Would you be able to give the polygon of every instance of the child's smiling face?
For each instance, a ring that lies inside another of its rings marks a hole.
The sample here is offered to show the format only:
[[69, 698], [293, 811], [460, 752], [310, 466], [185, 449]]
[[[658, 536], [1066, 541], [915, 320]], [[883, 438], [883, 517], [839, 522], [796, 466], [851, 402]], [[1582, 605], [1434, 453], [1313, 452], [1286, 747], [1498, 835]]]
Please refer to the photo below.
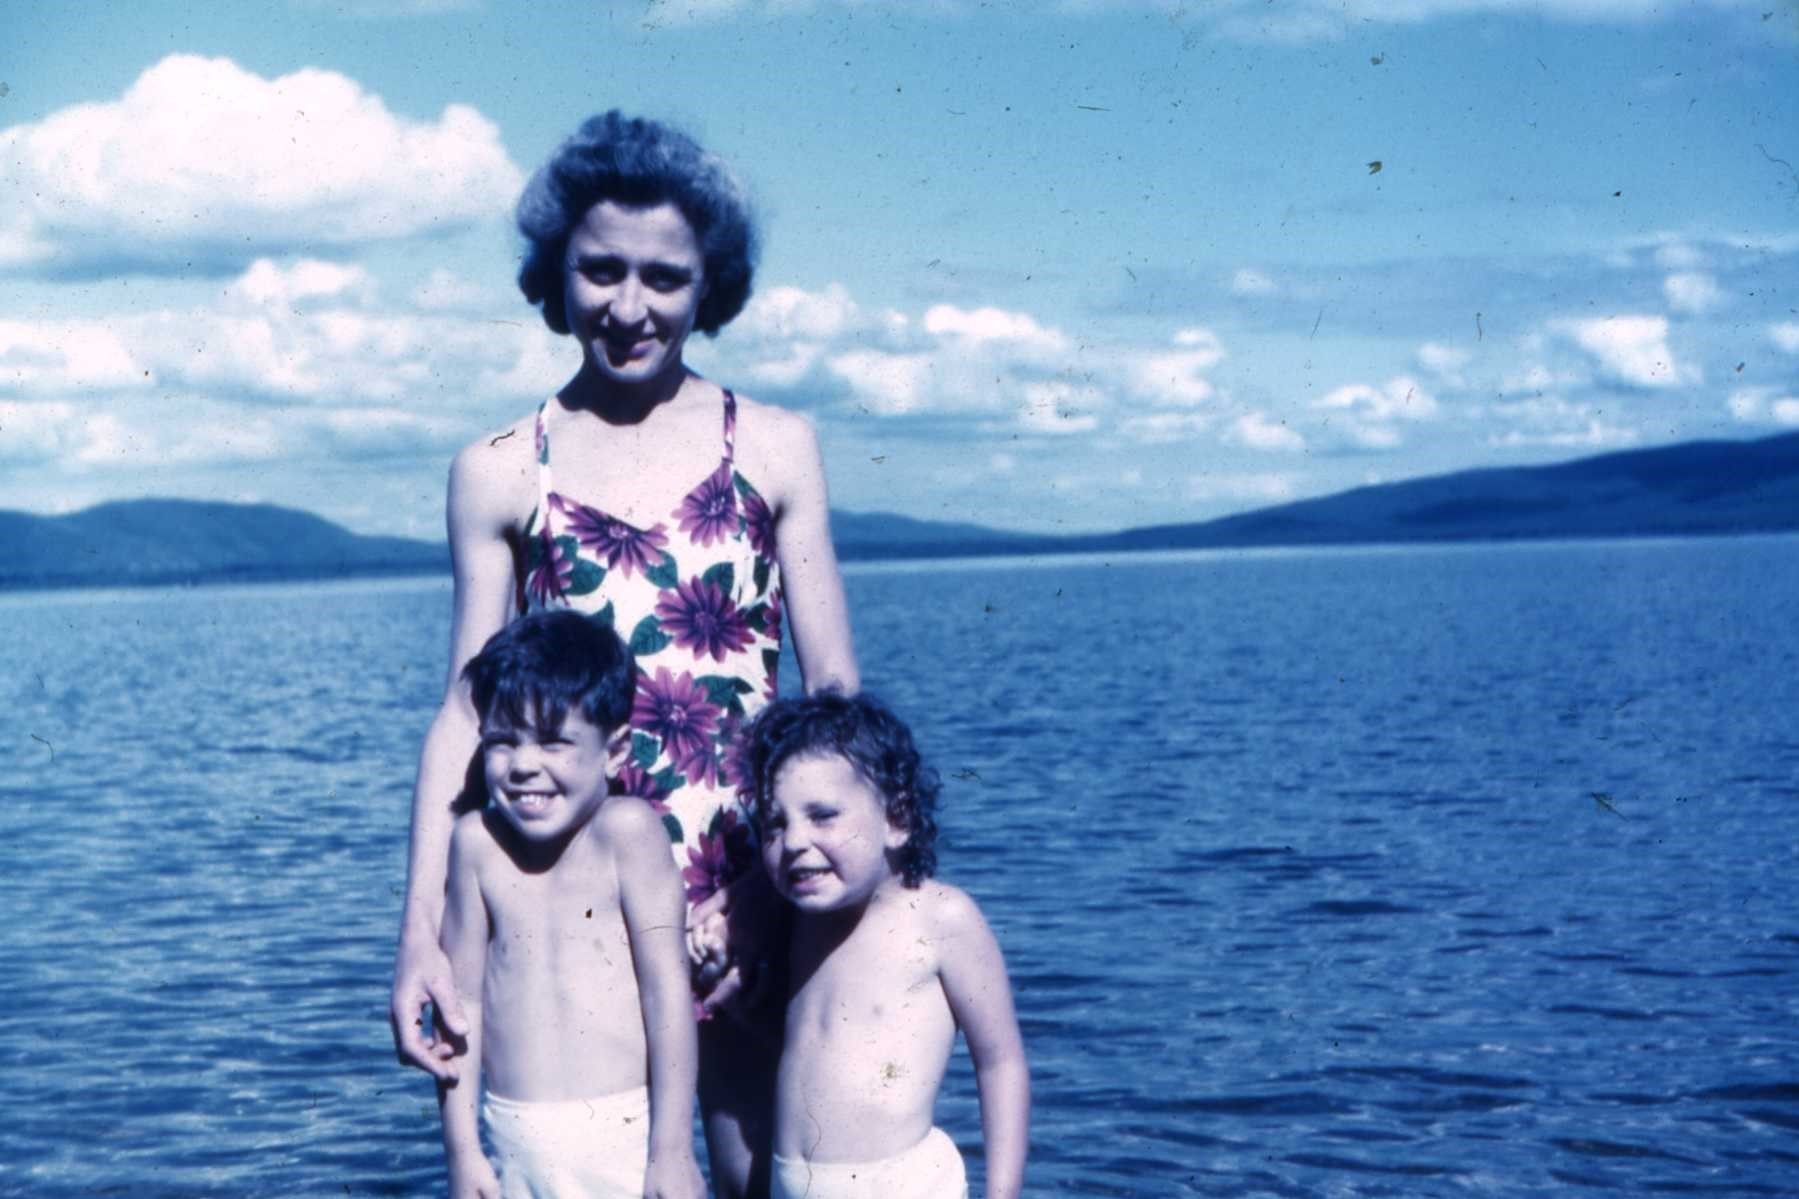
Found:
[[520, 835], [533, 843], [553, 840], [582, 825], [607, 797], [607, 732], [590, 722], [578, 710], [570, 709], [558, 728], [550, 729], [535, 723], [517, 727], [496, 714], [481, 722], [481, 744], [487, 788], [495, 807]]
[[848, 760], [832, 753], [791, 758], [776, 773], [764, 817], [762, 850], [765, 869], [778, 891], [804, 912], [836, 911], [864, 904], [884, 884], [897, 878], [888, 855], [905, 844], [909, 832], [889, 822], [884, 797]]

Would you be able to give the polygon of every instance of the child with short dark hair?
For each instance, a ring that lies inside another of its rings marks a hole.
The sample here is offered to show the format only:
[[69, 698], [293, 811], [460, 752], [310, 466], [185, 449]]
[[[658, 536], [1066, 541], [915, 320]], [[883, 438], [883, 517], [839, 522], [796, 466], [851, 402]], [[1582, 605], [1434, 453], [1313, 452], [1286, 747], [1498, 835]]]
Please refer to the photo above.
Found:
[[760, 823], [764, 868], [794, 911], [784, 1045], [777, 1078], [772, 1199], [957, 1199], [968, 1193], [961, 1155], [932, 1119], [935, 1100], [959, 1028], [967, 1041], [979, 1088], [988, 1199], [1013, 1199], [1020, 1193], [1028, 1139], [1029, 1077], [1003, 957], [976, 905], [966, 893], [934, 880], [937, 778], [921, 761], [907, 726], [871, 697], [824, 693], [772, 703], [756, 720], [747, 739], [745, 788]]
[[[705, 1191], [691, 1146], [697, 1046], [684, 940], [685, 903], [662, 820], [643, 799], [608, 795], [607, 761], [611, 734], [628, 719], [634, 688], [633, 658], [609, 627], [569, 610], [523, 616], [496, 634], [465, 669], [480, 727], [487, 806], [459, 817], [452, 834], [442, 939], [468, 1019], [465, 1056], [454, 1082], [439, 1087], [452, 1196], [557, 1195], [703, 1198]], [[484, 1154], [477, 1125], [477, 1100], [481, 1109], [495, 1157]]]

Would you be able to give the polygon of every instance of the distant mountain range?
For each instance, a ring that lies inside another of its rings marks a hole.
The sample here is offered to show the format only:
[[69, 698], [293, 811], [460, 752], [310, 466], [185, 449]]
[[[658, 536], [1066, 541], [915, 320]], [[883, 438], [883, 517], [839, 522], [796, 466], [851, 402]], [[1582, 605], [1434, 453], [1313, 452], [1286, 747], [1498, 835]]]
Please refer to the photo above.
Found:
[[[1799, 433], [1751, 441], [1704, 441], [1601, 455], [1550, 466], [1480, 469], [1368, 487], [1203, 522], [1136, 528], [1108, 534], [1053, 536], [1014, 534], [970, 524], [924, 521], [886, 514], [833, 513], [833, 537], [844, 560], [1173, 549], [1748, 533], [1799, 530]], [[0, 588], [120, 585], [447, 572], [448, 554], [442, 543], [357, 535], [312, 514], [273, 506], [146, 499], [112, 502], [60, 517], [0, 511]]]

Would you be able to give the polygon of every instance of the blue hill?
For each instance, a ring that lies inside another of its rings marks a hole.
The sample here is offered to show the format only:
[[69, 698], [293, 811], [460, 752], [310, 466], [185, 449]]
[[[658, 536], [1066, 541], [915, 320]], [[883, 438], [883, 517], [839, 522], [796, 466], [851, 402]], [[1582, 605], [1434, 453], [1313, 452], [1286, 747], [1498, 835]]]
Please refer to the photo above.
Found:
[[[1733, 534], [1799, 530], [1799, 432], [1750, 441], [1705, 441], [1607, 454], [1548, 466], [1479, 469], [1357, 489], [1202, 522], [1153, 526], [1085, 536], [1038, 536], [882, 514], [833, 513], [834, 539], [845, 560], [1206, 548], [1598, 537]], [[0, 511], [0, 588], [111, 585], [448, 572], [448, 552], [441, 543], [357, 535], [312, 514], [281, 507], [164, 499], [117, 501], [60, 517]]]

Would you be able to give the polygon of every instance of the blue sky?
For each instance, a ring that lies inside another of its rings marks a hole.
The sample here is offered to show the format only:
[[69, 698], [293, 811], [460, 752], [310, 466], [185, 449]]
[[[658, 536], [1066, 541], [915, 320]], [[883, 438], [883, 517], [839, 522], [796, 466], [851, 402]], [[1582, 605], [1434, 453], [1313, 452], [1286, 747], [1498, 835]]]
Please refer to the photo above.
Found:
[[579, 359], [517, 296], [510, 208], [524, 177], [585, 115], [614, 106], [683, 123], [745, 176], [762, 213], [765, 248], [751, 309], [689, 359], [721, 384], [810, 413], [821, 431], [836, 507], [1050, 532], [1193, 520], [1359, 485], [1472, 466], [1534, 463], [1691, 438], [1763, 436], [1799, 427], [1799, 15], [1791, 0], [1218, 0], [1214, 3], [684, 0], [532, 7], [454, 0], [296, 0], [258, 5], [0, 3], [0, 184], [0, 507], [50, 512], [141, 494], [266, 501], [311, 509], [360, 531], [441, 537], [443, 475], [455, 447], [522, 414], [567, 378]]

